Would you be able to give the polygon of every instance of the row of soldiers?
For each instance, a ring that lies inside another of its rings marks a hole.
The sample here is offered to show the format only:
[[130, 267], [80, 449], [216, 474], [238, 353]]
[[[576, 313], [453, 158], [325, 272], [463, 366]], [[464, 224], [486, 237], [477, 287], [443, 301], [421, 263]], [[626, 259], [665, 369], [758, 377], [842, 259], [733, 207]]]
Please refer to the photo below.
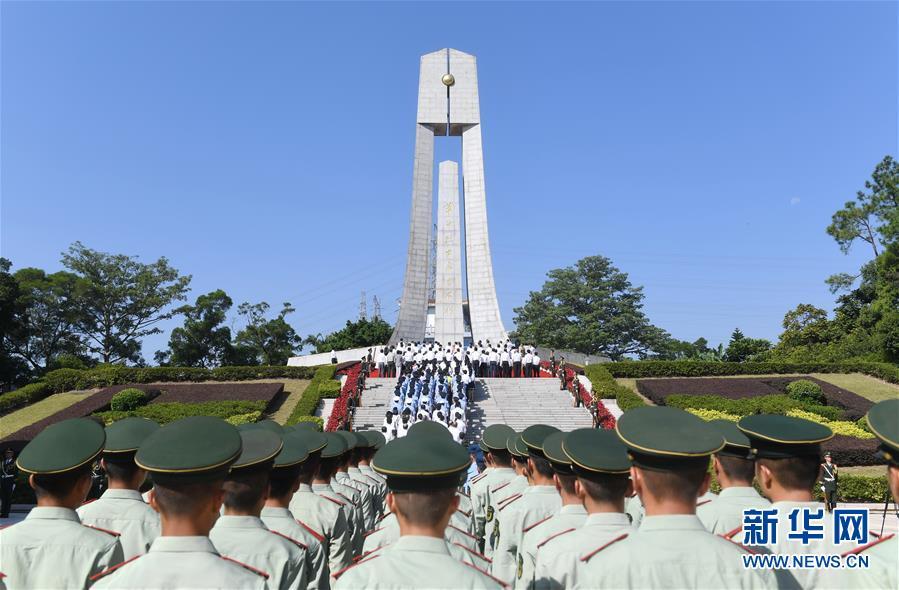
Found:
[[[39, 501], [24, 521], [0, 531], [0, 565], [8, 588], [435, 588], [898, 588], [899, 548], [893, 535], [849, 546], [834, 539], [829, 525], [824, 539], [800, 545], [782, 530], [768, 551], [776, 553], [866, 554], [869, 568], [840, 571], [747, 569], [742, 559], [754, 549], [741, 546], [744, 508], [776, 508], [783, 514], [795, 508], [818, 508], [811, 491], [817, 477], [821, 445], [834, 436], [828, 427], [793, 417], [762, 415], [744, 417], [737, 425], [704, 421], [679, 409], [649, 406], [624, 413], [614, 431], [586, 429], [565, 433], [547, 425], [534, 425], [519, 433], [504, 425], [488, 426], [480, 442], [489, 466], [461, 492], [472, 459], [442, 425], [428, 421], [416, 425], [407, 436], [385, 444], [379, 432], [322, 434], [310, 428], [282, 428], [268, 421], [240, 429], [211, 417], [186, 418], [162, 427], [141, 419], [125, 419], [105, 429], [90, 419], [68, 420], [43, 430], [17, 459]], [[866, 418], [879, 443], [894, 498], [899, 496], [899, 399], [876, 404]], [[90, 464], [100, 456], [111, 485], [100, 499], [80, 507], [90, 486]], [[710, 457], [723, 491], [708, 495]], [[138, 491], [148, 473], [154, 485], [145, 500]], [[765, 498], [751, 487], [754, 477]]]

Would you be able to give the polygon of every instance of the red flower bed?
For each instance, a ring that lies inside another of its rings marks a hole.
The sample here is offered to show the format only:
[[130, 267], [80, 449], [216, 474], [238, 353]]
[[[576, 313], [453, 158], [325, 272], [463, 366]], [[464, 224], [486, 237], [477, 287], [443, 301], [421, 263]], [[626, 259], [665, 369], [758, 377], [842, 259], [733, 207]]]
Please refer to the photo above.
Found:
[[341, 429], [347, 426], [348, 416], [349, 400], [353, 397], [355, 403], [356, 390], [359, 376], [361, 369], [361, 362], [356, 362], [351, 365], [337, 371], [337, 375], [343, 374], [347, 377], [341, 389], [341, 393], [335, 401], [328, 419], [325, 430], [331, 432]]
[[741, 378], [682, 378], [660, 379], [641, 379], [636, 382], [639, 392], [657, 404], [663, 404], [666, 397], [677, 394], [688, 395], [715, 395], [730, 399], [737, 399], [767, 395], [785, 394], [787, 384], [798, 379], [810, 380], [820, 385], [828, 404], [847, 411], [847, 419], [853, 420], [865, 415], [874, 403], [852, 392], [812, 377], [803, 377]]
[[567, 390], [579, 398], [586, 408], [594, 408], [595, 421], [601, 429], [614, 429], [617, 421], [599, 399], [594, 399], [593, 395], [577, 378], [577, 373], [566, 365], [565, 369], [566, 383]]

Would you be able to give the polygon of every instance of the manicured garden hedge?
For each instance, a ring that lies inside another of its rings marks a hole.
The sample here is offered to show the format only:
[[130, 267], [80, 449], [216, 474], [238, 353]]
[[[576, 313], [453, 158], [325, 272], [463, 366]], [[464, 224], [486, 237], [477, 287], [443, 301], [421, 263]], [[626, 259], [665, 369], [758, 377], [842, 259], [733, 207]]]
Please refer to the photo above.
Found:
[[[108, 411], [98, 412], [93, 414], [108, 424], [127, 417], [136, 416], [151, 419], [161, 424], [165, 424], [186, 417], [202, 415], [217, 417], [238, 423], [251, 422], [257, 421], [266, 407], [266, 401], [230, 400], [226, 401], [218, 400], [195, 403], [184, 403], [180, 402], [166, 403], [157, 403], [139, 407], [130, 411]], [[231, 420], [239, 416], [241, 420]]]
[[646, 405], [645, 401], [637, 394], [628, 388], [617, 383], [612, 375], [606, 368], [608, 364], [588, 365], [584, 370], [585, 374], [591, 382], [594, 395], [601, 399], [614, 399], [617, 401], [619, 408], [623, 411]]
[[612, 376], [620, 378], [677, 377], [777, 374], [840, 373], [863, 373], [891, 383], [899, 383], [899, 366], [887, 363], [863, 362], [819, 363], [795, 363], [749, 362], [739, 363], [725, 362], [675, 361], [622, 361], [602, 364]]
[[26, 385], [16, 390], [0, 395], [0, 414], [4, 414], [18, 408], [40, 400], [52, 394], [53, 392], [49, 385], [44, 382], [38, 382]]
[[144, 367], [105, 366], [99, 368], [83, 370], [75, 369], [60, 369], [47, 373], [43, 380], [56, 392], [103, 387], [131, 383], [230, 381], [238, 381], [279, 378], [292, 379], [310, 379], [315, 371], [315, 367], [269, 366], [219, 367], [211, 369], [183, 367]]
[[844, 416], [840, 409], [828, 406], [801, 403], [785, 395], [763, 395], [756, 397], [732, 399], [717, 395], [693, 395], [679, 394], [660, 399], [651, 398], [659, 405], [667, 405], [684, 409], [693, 408], [711, 410], [742, 416], [761, 413], [786, 415], [789, 411], [798, 409], [808, 411], [828, 420], [841, 420]]
[[287, 425], [291, 425], [314, 418], [314, 414], [321, 399], [325, 397], [336, 398], [340, 392], [340, 383], [333, 380], [337, 365], [325, 365], [317, 368], [312, 379], [287, 421]]

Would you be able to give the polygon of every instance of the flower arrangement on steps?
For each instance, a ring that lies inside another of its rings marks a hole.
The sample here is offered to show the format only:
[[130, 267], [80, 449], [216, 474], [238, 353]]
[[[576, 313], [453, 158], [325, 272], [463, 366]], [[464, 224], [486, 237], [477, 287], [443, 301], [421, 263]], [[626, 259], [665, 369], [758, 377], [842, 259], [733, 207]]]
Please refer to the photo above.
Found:
[[355, 363], [337, 372], [337, 376], [341, 375], [345, 375], [346, 379], [341, 389], [340, 395], [337, 397], [331, 411], [325, 430], [331, 432], [343, 429], [348, 429], [351, 423], [352, 416], [349, 408], [354, 408], [358, 405], [357, 388], [359, 377], [361, 370], [361, 362], [355, 362]]
[[603, 404], [603, 403], [590, 392], [577, 377], [577, 372], [567, 365], [564, 366], [565, 378], [565, 387], [571, 394], [574, 398], [579, 400], [592, 414], [595, 427], [606, 429], [615, 429], [616, 421], [614, 417]]

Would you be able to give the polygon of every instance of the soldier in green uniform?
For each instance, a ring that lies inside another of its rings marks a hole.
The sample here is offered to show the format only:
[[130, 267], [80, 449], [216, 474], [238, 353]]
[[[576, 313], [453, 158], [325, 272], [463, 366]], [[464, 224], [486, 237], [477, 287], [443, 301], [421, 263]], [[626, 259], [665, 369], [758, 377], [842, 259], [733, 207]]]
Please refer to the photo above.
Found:
[[[771, 501], [770, 509], [776, 509], [776, 543], [765, 549], [775, 554], [801, 555], [806, 554], [826, 555], [843, 553], [856, 548], [858, 544], [849, 542], [835, 543], [833, 514], [825, 511], [823, 504], [815, 500], [812, 490], [818, 478], [821, 455], [821, 444], [831, 439], [834, 435], [830, 428], [816, 422], [790, 416], [759, 414], [743, 417], [738, 423], [739, 429], [749, 438], [752, 452], [756, 459], [756, 478], [763, 495]], [[818, 587], [829, 574], [827, 570], [819, 568], [797, 568], [778, 571], [779, 576], [790, 577], [784, 583], [796, 584], [805, 589]], [[822, 526], [822, 538], [809, 538], [804, 543], [797, 537], [791, 539], [791, 520], [796, 520], [798, 530], [804, 530], [805, 514], [816, 515], [820, 512], [821, 517], [813, 522]], [[741, 543], [746, 537], [741, 528], [726, 535]], [[796, 511], [796, 517], [789, 516]], [[876, 539], [872, 536], [866, 542]]]
[[725, 446], [713, 456], [713, 466], [717, 479], [721, 486], [721, 492], [711, 500], [697, 502], [697, 515], [707, 529], [716, 534], [725, 534], [742, 526], [744, 509], [762, 509], [770, 507], [770, 502], [761, 496], [752, 485], [755, 471], [755, 461], [750, 455], [750, 441], [731, 420], [711, 420], [709, 424], [717, 429], [725, 439]]
[[294, 433], [308, 449], [309, 453], [308, 459], [301, 464], [300, 483], [289, 504], [289, 509], [301, 525], [317, 536], [324, 547], [328, 558], [329, 570], [333, 580], [333, 574], [343, 569], [352, 563], [353, 556], [350, 532], [347, 521], [346, 513], [342, 508], [343, 502], [315, 493], [310, 484], [318, 468], [321, 452], [328, 443], [328, 439], [321, 433], [309, 428], [296, 428]]
[[379, 450], [386, 444], [386, 440], [383, 434], [377, 431], [364, 431], [359, 433], [367, 439], [369, 444], [365, 449], [365, 453], [360, 453], [358, 461], [359, 468], [362, 473], [380, 483], [380, 492], [381, 504], [377, 519], [384, 515], [385, 510], [383, 503], [386, 496], [386, 477], [374, 471], [370, 465], [371, 460], [377, 450]]
[[366, 516], [366, 530], [372, 529], [376, 520], [383, 512], [383, 497], [386, 487], [383, 481], [363, 472], [360, 466], [360, 461], [367, 456], [372, 445], [368, 438], [358, 431], [349, 433], [355, 437], [355, 444], [351, 453], [348, 453], [346, 474], [358, 489], [364, 490], [363, 497], [368, 496], [368, 504], [371, 512]]
[[106, 439], [101, 464], [107, 475], [109, 485], [100, 498], [83, 505], [76, 510], [82, 523], [117, 532], [126, 560], [145, 553], [160, 532], [159, 515], [144, 501], [139, 491], [148, 474], [134, 463], [134, 457], [141, 443], [160, 427], [157, 423], [144, 418], [130, 417], [114, 423], [106, 428]]
[[300, 541], [269, 530], [264, 524], [260, 516], [266, 500], [270, 475], [276, 457], [281, 451], [283, 444], [280, 435], [265, 428], [241, 429], [242, 449], [240, 457], [233, 465], [224, 483], [224, 514], [216, 522], [209, 535], [213, 544], [222, 555], [240, 561], [267, 573], [269, 588], [283, 590], [305, 590], [307, 585], [306, 546]]
[[[585, 547], [593, 547], [635, 530], [624, 510], [625, 496], [633, 491], [629, 477], [630, 465], [625, 446], [612, 430], [580, 429], [565, 436], [562, 449], [571, 462], [573, 472], [576, 476], [575, 489], [577, 495], [583, 502], [588, 515], [582, 526], [569, 528], [545, 537], [538, 542], [533, 587], [539, 590], [558, 590], [573, 586], [584, 576], [582, 559]], [[549, 455], [549, 446], [544, 445]]]
[[733, 542], [708, 532], [696, 516], [696, 499], [702, 486], [707, 485], [709, 457], [724, 446], [723, 437], [703, 420], [678, 408], [650, 406], [632, 409], [622, 415], [616, 426], [616, 432], [627, 448], [631, 462], [631, 480], [644, 505], [646, 514], [637, 532], [623, 534], [610, 540], [605, 539], [584, 548], [580, 558], [584, 563], [584, 574], [572, 587], [580, 588], [775, 588], [777, 583], [772, 572], [744, 569], [742, 559], [745, 549]]
[[224, 495], [223, 485], [230, 468], [240, 455], [242, 447], [241, 438], [235, 427], [218, 418], [197, 416], [182, 419], [163, 426], [142, 443], [135, 457], [136, 465], [149, 473], [154, 482], [154, 491], [149, 502], [161, 517], [161, 535], [155, 539], [148, 552], [101, 574], [93, 588], [137, 589], [142, 588], [267, 588], [265, 573], [220, 555], [207, 535], [218, 518]]
[[345, 514], [350, 534], [352, 553], [353, 557], [360, 555], [363, 547], [365, 529], [360, 497], [356, 490], [338, 482], [334, 478], [347, 450], [347, 445], [343, 437], [335, 432], [324, 433], [328, 444], [321, 450], [319, 466], [312, 482], [312, 489], [315, 493], [338, 503]]
[[521, 433], [521, 440], [526, 446], [528, 454], [526, 474], [529, 484], [521, 493], [511, 497], [500, 507], [497, 517], [499, 531], [491, 573], [500, 579], [512, 585], [523, 565], [523, 557], [518, 556], [524, 530], [551, 515], [561, 508], [562, 502], [554, 483], [554, 471], [543, 451], [544, 440], [552, 433], [559, 432], [557, 428], [547, 425], [540, 424], [530, 426]]
[[341, 436], [346, 444], [347, 449], [341, 456], [331, 483], [335, 490], [353, 500], [357, 507], [361, 520], [359, 524], [363, 533], [371, 529], [374, 523], [374, 502], [368, 485], [363, 484], [360, 480], [351, 478], [349, 474], [349, 470], [352, 457], [359, 443], [359, 437], [353, 432], [339, 430], [334, 433]]
[[36, 495], [37, 504], [23, 521], [0, 531], [0, 568], [6, 576], [4, 580], [8, 588], [83, 588], [90, 585], [90, 577], [123, 560], [123, 551], [116, 535], [81, 524], [75, 510], [86, 498], [91, 486], [91, 466], [104, 449], [105, 435], [103, 427], [93, 420], [80, 418], [63, 421], [48, 427], [29, 442], [17, 459], [18, 468], [29, 475], [28, 480]]
[[[569, 433], [556, 432], [547, 436], [543, 444], [543, 452], [554, 472], [553, 480], [562, 503], [561, 508], [550, 516], [524, 528], [518, 554], [519, 567], [514, 585], [518, 588], [533, 588], [537, 549], [539, 544], [548, 538], [561, 532], [577, 529], [586, 521], [587, 515], [583, 502], [576, 492], [576, 479], [572, 466], [572, 460], [563, 450], [563, 442]], [[594, 429], [584, 429], [587, 433], [602, 432]]]
[[511, 455], [507, 449], [508, 438], [516, 433], [512, 428], [504, 424], [496, 424], [486, 427], [478, 444], [484, 453], [488, 467], [478, 476], [472, 479], [470, 494], [472, 505], [472, 517], [475, 534], [478, 538], [481, 551], [485, 550], [485, 536], [488, 523], [492, 525], [494, 515], [489, 503], [489, 492], [491, 488], [507, 482], [516, 475], [511, 466]]
[[308, 450], [300, 437], [287, 430], [283, 434], [283, 446], [281, 451], [276, 457], [271, 475], [268, 497], [260, 515], [263, 522], [268, 529], [299, 541], [306, 546], [307, 590], [327, 590], [330, 585], [330, 574], [325, 549], [315, 534], [299, 523], [289, 509], [289, 503], [300, 484], [301, 465], [308, 457]]
[[464, 447], [437, 433], [421, 432], [392, 441], [376, 454], [372, 464], [374, 469], [387, 476], [388, 489], [387, 506], [397, 518], [402, 533], [396, 543], [363, 559], [346, 571], [337, 573], [336, 589], [423, 588], [498, 588], [499, 584], [483, 571], [452, 556], [444, 537], [445, 529], [459, 502], [456, 492], [469, 466], [470, 458]]
[[485, 556], [493, 558], [499, 537], [498, 515], [501, 509], [510, 498], [516, 497], [522, 491], [528, 487], [527, 470], [527, 447], [521, 439], [521, 435], [512, 433], [507, 440], [507, 449], [512, 459], [513, 476], [505, 482], [492, 485], [488, 492], [488, 515], [489, 521], [487, 526], [491, 530], [487, 534], [485, 549]]
[[[843, 569], [833, 573], [833, 578], [827, 581], [826, 587], [881, 590], [894, 590], [899, 587], [899, 538], [894, 532], [883, 536], [869, 543], [846, 552], [843, 557], [850, 553], [866, 556], [868, 560], [868, 568]], [[878, 455], [887, 462], [887, 480], [893, 500], [899, 503], [899, 398], [876, 403], [868, 412], [867, 421], [870, 429], [879, 441]]]

